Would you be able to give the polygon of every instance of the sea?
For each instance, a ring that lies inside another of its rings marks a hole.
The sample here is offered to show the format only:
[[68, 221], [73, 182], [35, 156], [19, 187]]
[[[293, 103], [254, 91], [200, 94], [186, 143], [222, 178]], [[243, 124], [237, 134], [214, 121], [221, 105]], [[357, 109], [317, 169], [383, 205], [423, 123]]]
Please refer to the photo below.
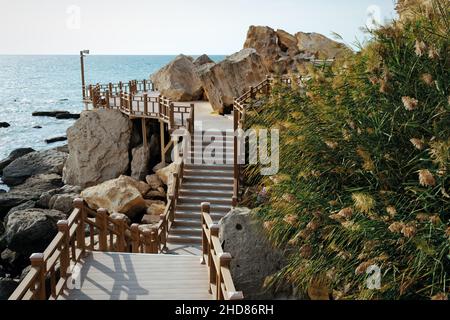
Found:
[[[24, 147], [30, 147], [36, 150], [48, 149], [65, 144], [65, 141], [48, 145], [45, 141], [47, 139], [66, 135], [66, 129], [73, 124], [75, 120], [59, 120], [48, 117], [32, 117], [32, 112], [39, 111], [61, 110], [79, 114], [84, 108], [82, 101], [80, 57], [76, 55], [0, 55], [0, 122], [6, 122], [10, 123], [10, 128], [0, 128], [0, 160], [7, 157], [12, 150]], [[86, 84], [127, 82], [131, 80], [138, 80], [149, 79], [150, 75], [155, 72], [176, 57], [174, 55], [146, 56], [139, 56], [87, 55], [84, 59]], [[226, 56], [209, 56], [218, 63]], [[34, 128], [38, 126], [43, 127], [40, 129]]]
[[[83, 110], [81, 84], [80, 57], [76, 55], [44, 56], [14, 56], [0, 55], [0, 122], [8, 122], [11, 126], [7, 128], [0, 128], [0, 160], [7, 157], [12, 150], [24, 147], [30, 147], [37, 150], [46, 149], [64, 144], [65, 142], [56, 143], [49, 145], [44, 141], [47, 139], [66, 135], [67, 128], [73, 124], [74, 120], [59, 120], [47, 117], [32, 117], [31, 114], [35, 111], [63, 110], [78, 113]], [[89, 55], [84, 57], [86, 84], [127, 82], [131, 80], [138, 80], [149, 79], [150, 75], [171, 61], [175, 56], [168, 55], [160, 56], [107, 56]], [[226, 56], [210, 56], [216, 63]], [[43, 129], [35, 129], [36, 125]]]

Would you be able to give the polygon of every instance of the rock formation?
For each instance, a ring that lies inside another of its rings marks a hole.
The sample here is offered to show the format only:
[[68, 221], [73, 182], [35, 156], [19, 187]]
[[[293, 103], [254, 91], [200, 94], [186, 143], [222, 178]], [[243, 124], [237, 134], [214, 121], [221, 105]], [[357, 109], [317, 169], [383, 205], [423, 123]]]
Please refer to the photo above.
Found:
[[203, 91], [201, 83], [196, 71], [196, 67], [193, 62], [192, 58], [184, 55], [180, 55], [167, 65], [151, 76], [151, 79], [163, 96], [165, 96], [174, 101], [191, 101], [200, 100], [203, 96]]
[[30, 148], [18, 148], [20, 149], [16, 149], [11, 152], [8, 157], [0, 161], [0, 174], [2, 173], [3, 169], [15, 160], [27, 154], [35, 151], [34, 149]]
[[194, 60], [194, 64], [197, 68], [203, 65], [210, 63], [214, 63], [214, 62], [208, 55], [204, 54]]
[[65, 162], [68, 154], [52, 150], [46, 150], [44, 151], [37, 151], [29, 153], [15, 160], [3, 169], [3, 181], [7, 184], [13, 186], [19, 185], [32, 176], [40, 174], [61, 174]]
[[258, 84], [265, 79], [268, 73], [267, 69], [265, 68], [260, 56], [255, 49], [245, 49], [228, 57], [218, 64], [207, 64], [198, 71], [206, 95], [214, 110], [223, 113], [226, 108], [232, 106], [235, 97], [242, 95], [250, 87]]
[[144, 180], [150, 170], [149, 165], [151, 159], [150, 148], [143, 145], [132, 149], [131, 173], [132, 177], [137, 180]]
[[5, 222], [5, 238], [9, 249], [24, 255], [28, 255], [35, 252], [43, 252], [56, 234], [57, 232], [57, 221], [67, 218], [65, 214], [56, 210], [49, 210], [33, 208], [34, 209], [28, 209], [16, 211], [9, 215], [8, 216]]
[[261, 56], [265, 66], [271, 73], [282, 74], [289, 72], [297, 72], [300, 64], [304, 64], [313, 59], [317, 58], [324, 59], [335, 58], [349, 51], [349, 49], [342, 44], [332, 40], [318, 33], [306, 33], [298, 32], [295, 36], [283, 30], [275, 30], [269, 27], [261, 26], [251, 26], [248, 31], [247, 38], [244, 44], [244, 48], [254, 48]]
[[70, 153], [63, 171], [63, 180], [65, 184], [76, 185], [83, 187], [89, 187], [108, 180], [117, 178], [128, 170], [129, 166], [129, 149], [132, 127], [131, 121], [119, 111], [102, 109], [83, 112], [79, 120], [71, 127], [67, 131], [69, 149]]
[[123, 177], [119, 177], [118, 179], [110, 180], [93, 187], [88, 188], [82, 191], [81, 196], [92, 209], [96, 210], [100, 208], [105, 208], [111, 213], [122, 213], [131, 218], [146, 209], [146, 203], [141, 193], [134, 183], [130, 182], [129, 178]]
[[266, 277], [271, 276], [282, 268], [284, 264], [283, 254], [272, 246], [267, 237], [263, 232], [263, 229], [259, 222], [252, 217], [251, 210], [246, 208], [235, 208], [220, 221], [220, 228], [219, 237], [225, 251], [231, 254], [233, 258], [231, 261], [231, 270], [236, 289], [244, 292], [246, 299], [271, 299], [276, 296], [272, 291], [268, 291], [263, 287]]

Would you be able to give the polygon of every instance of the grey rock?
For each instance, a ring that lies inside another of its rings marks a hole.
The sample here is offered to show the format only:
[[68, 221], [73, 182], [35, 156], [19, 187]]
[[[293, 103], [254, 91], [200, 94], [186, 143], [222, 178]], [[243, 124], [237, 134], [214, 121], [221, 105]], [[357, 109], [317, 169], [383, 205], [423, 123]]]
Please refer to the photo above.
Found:
[[78, 119], [80, 118], [80, 114], [63, 113], [59, 113], [55, 115], [56, 119]]
[[58, 115], [66, 114], [70, 114], [70, 112], [66, 111], [57, 110], [55, 111], [40, 111], [34, 112], [33, 111], [32, 116], [37, 117], [55, 117]]
[[69, 155], [63, 171], [63, 180], [65, 184], [74, 185], [85, 187], [93, 186], [98, 184], [118, 177], [127, 172], [129, 165], [129, 150], [132, 128], [132, 124], [128, 117], [124, 115], [119, 111], [100, 109], [81, 113], [80, 119], [76, 121], [74, 125], [67, 130], [68, 143], [69, 147]]
[[150, 169], [149, 166], [151, 153], [150, 155], [150, 148], [142, 145], [133, 149], [132, 150], [131, 173], [131, 177], [139, 181], [144, 181]]
[[49, 144], [57, 142], [67, 141], [67, 137], [63, 136], [59, 137], [50, 138], [45, 140], [46, 143]]
[[35, 151], [34, 149], [30, 148], [18, 148], [20, 149], [16, 149], [11, 152], [8, 157], [0, 161], [0, 174], [3, 170], [3, 169], [15, 160], [27, 154]]
[[40, 174], [61, 174], [65, 162], [67, 158], [67, 154], [53, 150], [47, 150], [43, 151], [37, 151], [29, 153], [15, 160], [3, 169], [3, 180], [7, 185], [15, 186], [23, 183], [29, 177]]
[[219, 237], [225, 252], [232, 254], [231, 269], [233, 279], [237, 290], [243, 291], [245, 299], [271, 299], [277, 295], [270, 290], [266, 290], [263, 286], [265, 279], [280, 270], [285, 264], [283, 253], [271, 245], [266, 235], [262, 226], [253, 216], [250, 209], [244, 208], [237, 208], [230, 211], [220, 222], [220, 228]]
[[56, 174], [44, 174], [38, 175], [29, 178], [21, 185], [10, 188], [12, 189], [7, 193], [0, 193], [0, 221], [7, 214], [10, 209], [22, 204], [28, 201], [37, 201], [43, 193], [56, 188], [60, 188], [63, 184], [60, 176]]
[[24, 255], [28, 255], [37, 252], [43, 252], [57, 233], [57, 223], [59, 220], [66, 219], [67, 215], [57, 210], [49, 210], [34, 208], [14, 212], [8, 216], [5, 228], [5, 238], [9, 249]]
[[204, 54], [198, 57], [194, 60], [194, 65], [197, 67], [199, 67], [206, 64], [210, 63], [214, 63], [214, 62], [208, 55]]
[[6, 122], [0, 122], [0, 128], [6, 128], [10, 127], [10, 124]]

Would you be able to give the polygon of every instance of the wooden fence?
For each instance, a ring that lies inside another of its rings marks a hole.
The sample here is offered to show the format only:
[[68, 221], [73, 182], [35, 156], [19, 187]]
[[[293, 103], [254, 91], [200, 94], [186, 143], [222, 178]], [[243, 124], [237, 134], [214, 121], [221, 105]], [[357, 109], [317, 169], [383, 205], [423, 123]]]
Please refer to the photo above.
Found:
[[219, 239], [219, 226], [213, 223], [213, 221], [210, 215], [210, 203], [202, 203], [201, 207], [202, 237], [202, 263], [208, 265], [209, 292], [212, 293], [216, 300], [240, 300], [244, 299], [242, 291], [236, 291], [230, 269], [230, 263], [232, 259], [231, 254], [224, 252]]

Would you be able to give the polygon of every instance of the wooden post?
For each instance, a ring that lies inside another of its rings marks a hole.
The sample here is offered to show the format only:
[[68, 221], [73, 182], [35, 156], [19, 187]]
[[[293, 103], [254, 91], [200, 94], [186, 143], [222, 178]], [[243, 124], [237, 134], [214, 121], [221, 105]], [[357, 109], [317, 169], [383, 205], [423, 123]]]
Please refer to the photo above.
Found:
[[130, 229], [131, 231], [131, 237], [132, 241], [131, 245], [132, 253], [139, 253], [140, 234], [139, 233], [139, 224], [132, 224]]
[[[168, 250], [167, 246], [167, 242], [168, 224], [168, 219], [166, 219], [166, 215], [165, 214], [161, 214], [160, 216], [160, 220], [162, 223], [163, 228], [163, 232], [161, 233], [161, 237], [160, 242], [161, 252], [165, 252]], [[170, 212], [168, 212], [169, 216], [170, 214]], [[170, 216], [168, 217], [170, 220]]]
[[143, 231], [144, 241], [144, 249], [145, 253], [152, 253], [152, 231], [150, 230], [145, 230]]
[[77, 247], [83, 251], [84, 252], [86, 247], [85, 240], [85, 227], [86, 213], [84, 205], [84, 200], [80, 198], [78, 198], [73, 201], [73, 207], [79, 210], [78, 223], [76, 234], [77, 240]]
[[234, 136], [233, 157], [233, 166], [234, 174], [233, 195], [233, 207], [237, 206], [234, 202], [234, 198], [238, 199], [239, 188], [239, 184], [238, 153], [238, 131], [239, 127], [238, 123], [239, 119], [239, 112], [235, 107], [233, 112], [234, 132]]
[[145, 78], [143, 81], [143, 91], [146, 92], [147, 90], [147, 83]]
[[169, 111], [169, 121], [170, 127], [169, 129], [173, 130], [175, 128], [175, 124], [174, 109], [174, 105], [175, 104], [171, 103], [168, 105], [170, 106]]
[[255, 97], [254, 87], [252, 86], [250, 86], [250, 95], [251, 99], [254, 99]]
[[[210, 284], [216, 284], [217, 276], [217, 272], [215, 264], [213, 260], [214, 258], [212, 255], [212, 251], [214, 251], [214, 249], [212, 246], [212, 237], [218, 237], [219, 233], [219, 227], [217, 224], [213, 224], [209, 226], [211, 239], [208, 239], [208, 260], [209, 274], [209, 278]], [[210, 287], [210, 293], [212, 293], [211, 286]]]
[[117, 217], [114, 217], [114, 228], [117, 234], [116, 233], [117, 240], [115, 248], [116, 253], [117, 252], [126, 252], [126, 244], [125, 235], [126, 225], [126, 221], [125, 217], [121, 216]]
[[128, 95], [128, 109], [130, 110], [128, 110], [130, 114], [134, 114], [133, 105], [133, 94], [130, 92]]
[[201, 218], [202, 238], [202, 251], [201, 264], [205, 265], [205, 255], [208, 255], [208, 238], [206, 233], [204, 229], [205, 225], [204, 213], [205, 214], [210, 214], [210, 203], [206, 202], [202, 202], [204, 203], [201, 203]]
[[191, 126], [192, 126], [190, 130], [190, 134], [194, 135], [195, 125], [195, 104], [191, 104], [192, 115], [191, 122]]
[[44, 254], [42, 253], [35, 253], [30, 256], [30, 258], [31, 266], [37, 268], [38, 270], [38, 274], [36, 280], [35, 285], [37, 284], [38, 287], [35, 298], [37, 300], [46, 300], [46, 290], [45, 286], [46, 276], [46, 263], [44, 259]]
[[148, 94], [146, 93], [143, 94], [144, 106], [144, 115], [147, 116], [148, 114]]
[[161, 119], [160, 121], [160, 143], [161, 157], [161, 161], [164, 165], [166, 163], [165, 152], [165, 136], [164, 123]]
[[103, 252], [107, 251], [108, 244], [107, 241], [107, 218], [108, 214], [106, 209], [101, 208], [97, 210], [97, 214], [95, 218], [95, 223], [98, 229], [99, 229], [98, 233], [99, 241], [99, 251], [103, 251]]
[[123, 89], [122, 91], [123, 85], [121, 81], [119, 83], [119, 89], [122, 93]]
[[222, 277], [222, 273], [221, 268], [223, 267], [229, 269], [230, 265], [230, 262], [232, 258], [231, 254], [227, 253], [223, 253], [219, 255], [219, 271], [217, 274], [217, 284], [216, 282], [217, 288], [217, 300], [224, 300], [224, 297], [221, 284], [223, 279]]
[[61, 220], [57, 223], [58, 231], [62, 233], [63, 233], [63, 238], [60, 249], [61, 252], [60, 257], [60, 269], [61, 277], [63, 278], [67, 278], [68, 272], [70, 265], [70, 253], [69, 248], [70, 244], [69, 233], [69, 224], [67, 220]]
[[142, 127], [143, 145], [145, 154], [147, 155], [148, 150], [148, 146], [147, 129], [146, 120], [147, 119], [143, 118], [141, 120]]
[[152, 252], [150, 253], [157, 254], [158, 254], [159, 243], [158, 238], [158, 230], [156, 227], [152, 227], [151, 232], [151, 244]]
[[107, 90], [105, 92], [106, 108], [110, 108], [110, 92], [111, 91]]
[[119, 96], [119, 108], [122, 109], [123, 109], [123, 98], [124, 100], [123, 96], [123, 92], [121, 91], [120, 91]]

